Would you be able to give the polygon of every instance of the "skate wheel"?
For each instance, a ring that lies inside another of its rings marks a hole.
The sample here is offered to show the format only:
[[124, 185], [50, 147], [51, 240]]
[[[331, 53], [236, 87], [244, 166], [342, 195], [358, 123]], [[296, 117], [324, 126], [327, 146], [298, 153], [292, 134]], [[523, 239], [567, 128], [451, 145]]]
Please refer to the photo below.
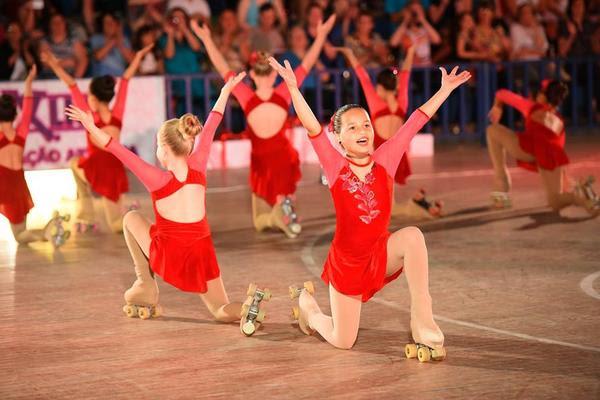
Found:
[[154, 318], [161, 317], [159, 316], [163, 315], [163, 310], [161, 306], [160, 305], [156, 305], [153, 309], [152, 316]]
[[428, 347], [420, 347], [417, 352], [417, 357], [420, 362], [427, 362], [431, 360], [431, 353]]
[[247, 292], [248, 297], [249, 296], [254, 296], [254, 293], [255, 295], [257, 289], [257, 285], [254, 283], [250, 283]]
[[417, 357], [417, 353], [418, 351], [417, 347], [414, 343], [410, 343], [405, 346], [405, 354], [407, 358], [408, 359], [412, 359]]
[[55, 219], [59, 217], [60, 215], [58, 211], [56, 209], [54, 212], [53, 210], [52, 218]]
[[151, 314], [148, 308], [146, 307], [141, 307], [139, 308], [138, 309], [138, 314], [139, 318], [145, 320], [145, 319], [149, 319], [151, 316]]
[[132, 318], [134, 318], [138, 316], [137, 307], [132, 305], [125, 305], [123, 308], [123, 310], [127, 317]]
[[290, 286], [289, 289], [289, 293], [290, 297], [292, 300], [298, 297], [300, 293], [301, 290], [296, 286]]
[[291, 223], [289, 226], [289, 228], [292, 232], [293, 233], [297, 235], [297, 234], [301, 233], [302, 229], [301, 225], [297, 223]]
[[66, 214], [63, 216], [63, 220], [66, 222], [69, 222], [71, 218], [70, 214]]
[[435, 349], [431, 350], [431, 358], [436, 361], [441, 361], [445, 359], [446, 357], [446, 352], [445, 348], [441, 347], [443, 348]]
[[249, 306], [247, 304], [243, 304], [241, 310], [240, 316], [241, 318], [245, 318], [248, 314], [249, 310]]
[[292, 306], [292, 317], [294, 320], [298, 320], [300, 315], [299, 307], [294, 306], [293, 308]]
[[304, 288], [309, 294], [313, 295], [315, 292], [314, 283], [311, 281], [308, 281], [304, 282]]
[[258, 314], [257, 313], [256, 321], [260, 323], [265, 319], [266, 315], [265, 311], [264, 310], [260, 310]]
[[268, 301], [272, 298], [272, 294], [271, 293], [268, 289], [264, 289], [263, 291], [263, 295], [262, 300], [267, 301]]
[[247, 322], [242, 325], [242, 334], [243, 332], [246, 336], [250, 336], [257, 330], [252, 322]]

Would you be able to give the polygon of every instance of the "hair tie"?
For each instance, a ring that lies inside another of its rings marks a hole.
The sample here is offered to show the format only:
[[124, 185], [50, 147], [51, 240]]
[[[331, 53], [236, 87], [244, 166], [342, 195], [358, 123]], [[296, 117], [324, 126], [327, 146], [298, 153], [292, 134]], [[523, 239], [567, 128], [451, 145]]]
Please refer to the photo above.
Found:
[[391, 72], [395, 75], [398, 75], [399, 71], [397, 67], [392, 67], [390, 68]]

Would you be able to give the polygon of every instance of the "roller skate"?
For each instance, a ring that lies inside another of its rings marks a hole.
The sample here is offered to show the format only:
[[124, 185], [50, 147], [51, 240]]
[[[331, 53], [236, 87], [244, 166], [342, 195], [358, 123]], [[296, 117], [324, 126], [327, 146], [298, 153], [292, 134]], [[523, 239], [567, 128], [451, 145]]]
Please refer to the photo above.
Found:
[[319, 183], [324, 186], [328, 186], [328, 180], [326, 176], [323, 172], [322, 169], [320, 172]]
[[494, 209], [500, 210], [504, 209], [508, 209], [512, 207], [512, 203], [510, 198], [508, 192], [499, 192], [495, 191], [490, 193], [490, 197], [492, 201], [491, 207]]
[[443, 202], [439, 200], [432, 202], [426, 198], [426, 193], [424, 189], [420, 189], [413, 197], [413, 198], [404, 203], [400, 204], [395, 203], [392, 208], [392, 215], [397, 216], [406, 216], [418, 219], [427, 219], [429, 220], [441, 217], [442, 215]]
[[284, 232], [288, 238], [295, 239], [301, 231], [302, 228], [299, 222], [299, 219], [295, 211], [291, 198], [285, 196], [282, 201], [273, 207], [271, 215], [271, 220], [274, 226], [278, 228]]
[[446, 358], [446, 350], [443, 345], [444, 341], [444, 336], [435, 323], [434, 324], [437, 330], [429, 329], [425, 328], [421, 329], [417, 329], [413, 324], [413, 320], [411, 318], [411, 329], [412, 343], [408, 343], [405, 347], [405, 354], [408, 359], [417, 358], [420, 362], [441, 361]]
[[600, 196], [594, 191], [593, 185], [595, 182], [595, 177], [589, 175], [587, 178], [579, 180], [576, 185], [575, 188], [576, 195], [584, 199], [584, 206], [589, 213], [593, 215], [598, 215], [600, 212]]
[[96, 223], [94, 222], [82, 220], [81, 219], [77, 221], [76, 221], [74, 225], [75, 229], [76, 232], [80, 234], [87, 233], [94, 233], [98, 232], [98, 227]]
[[158, 304], [159, 296], [159, 292], [157, 283], [150, 273], [149, 267], [145, 266], [141, 267], [135, 266], [137, 278], [131, 288], [124, 293], [124, 297], [126, 305], [122, 308], [127, 317], [133, 318], [138, 317], [142, 319], [156, 318], [162, 315], [162, 307]]
[[266, 315], [265, 311], [260, 309], [260, 305], [262, 301], [269, 301], [271, 297], [271, 292], [267, 289], [259, 289], [256, 284], [251, 283], [248, 288], [246, 301], [243, 303], [240, 316], [240, 330], [244, 335], [249, 336], [253, 335], [260, 326]]
[[67, 222], [71, 219], [69, 214], [61, 215], [58, 211], [54, 211], [52, 217], [43, 230], [45, 238], [57, 249], [66, 243], [70, 236], [71, 232], [63, 227], [63, 222]]
[[[298, 321], [298, 324], [301, 331], [307, 335], [312, 335], [315, 331], [309, 326], [308, 322], [302, 314], [300, 310], [299, 306], [292, 306], [292, 318], [296, 321]], [[289, 287], [289, 294], [291, 299], [299, 298], [303, 291], [306, 290], [310, 295], [314, 295], [315, 290], [314, 285], [312, 281], [307, 281], [303, 283], [303, 287], [293, 285]]]

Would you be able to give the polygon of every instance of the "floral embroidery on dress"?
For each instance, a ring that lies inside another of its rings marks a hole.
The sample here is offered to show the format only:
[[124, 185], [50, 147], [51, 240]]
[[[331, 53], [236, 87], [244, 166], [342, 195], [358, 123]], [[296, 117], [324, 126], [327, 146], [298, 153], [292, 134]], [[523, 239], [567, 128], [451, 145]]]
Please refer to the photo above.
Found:
[[362, 222], [369, 225], [380, 213], [380, 210], [374, 209], [378, 205], [375, 195], [370, 186], [376, 180], [371, 170], [365, 177], [364, 183], [348, 168], [348, 171], [340, 176], [343, 182], [342, 189], [354, 194], [354, 198], [360, 201], [358, 205], [358, 209], [364, 211], [366, 214], [359, 217]]

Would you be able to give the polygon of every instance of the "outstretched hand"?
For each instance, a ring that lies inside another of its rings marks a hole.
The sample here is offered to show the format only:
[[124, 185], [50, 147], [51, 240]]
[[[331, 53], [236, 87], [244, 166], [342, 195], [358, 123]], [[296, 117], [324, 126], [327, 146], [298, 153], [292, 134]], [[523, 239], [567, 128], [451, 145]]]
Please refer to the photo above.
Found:
[[442, 74], [441, 83], [441, 89], [452, 91], [469, 80], [471, 77], [471, 73], [468, 71], [464, 71], [457, 75], [457, 72], [459, 67], [455, 66], [451, 71], [449, 75], [447, 71], [443, 66], [439, 68]]
[[211, 32], [209, 27], [208, 24], [204, 23], [201, 25], [197, 24], [199, 23], [194, 19], [193, 19], [190, 24], [191, 29], [194, 34], [200, 38], [203, 42], [207, 39], [211, 39]]
[[93, 116], [91, 112], [87, 112], [83, 110], [72, 104], [67, 107], [65, 111], [67, 116], [70, 120], [77, 121], [81, 122], [85, 129], [89, 131], [96, 126], [95, 125]]
[[145, 55], [149, 53], [152, 49], [154, 47], [154, 43], [152, 43], [148, 45], [139, 50], [135, 53], [135, 57], [136, 57], [141, 60], [145, 57]]
[[40, 60], [45, 64], [51, 67], [59, 64], [59, 62], [55, 55], [49, 50], [43, 50], [40, 55]]
[[316, 29], [317, 36], [326, 37], [331, 31], [335, 23], [336, 18], [336, 14], [332, 14], [325, 22], [319, 21], [319, 22]]
[[247, 72], [243, 71], [236, 75], [227, 80], [227, 81], [223, 87], [222, 87], [221, 91], [224, 91], [231, 92], [237, 85], [239, 83], [246, 77], [246, 73]]
[[268, 61], [271, 67], [276, 70], [278, 74], [282, 77], [288, 87], [292, 87], [297, 88], [297, 80], [294, 71], [291, 66], [288, 60], [285, 60], [284, 63], [285, 67], [280, 64], [274, 57], [270, 57]]

